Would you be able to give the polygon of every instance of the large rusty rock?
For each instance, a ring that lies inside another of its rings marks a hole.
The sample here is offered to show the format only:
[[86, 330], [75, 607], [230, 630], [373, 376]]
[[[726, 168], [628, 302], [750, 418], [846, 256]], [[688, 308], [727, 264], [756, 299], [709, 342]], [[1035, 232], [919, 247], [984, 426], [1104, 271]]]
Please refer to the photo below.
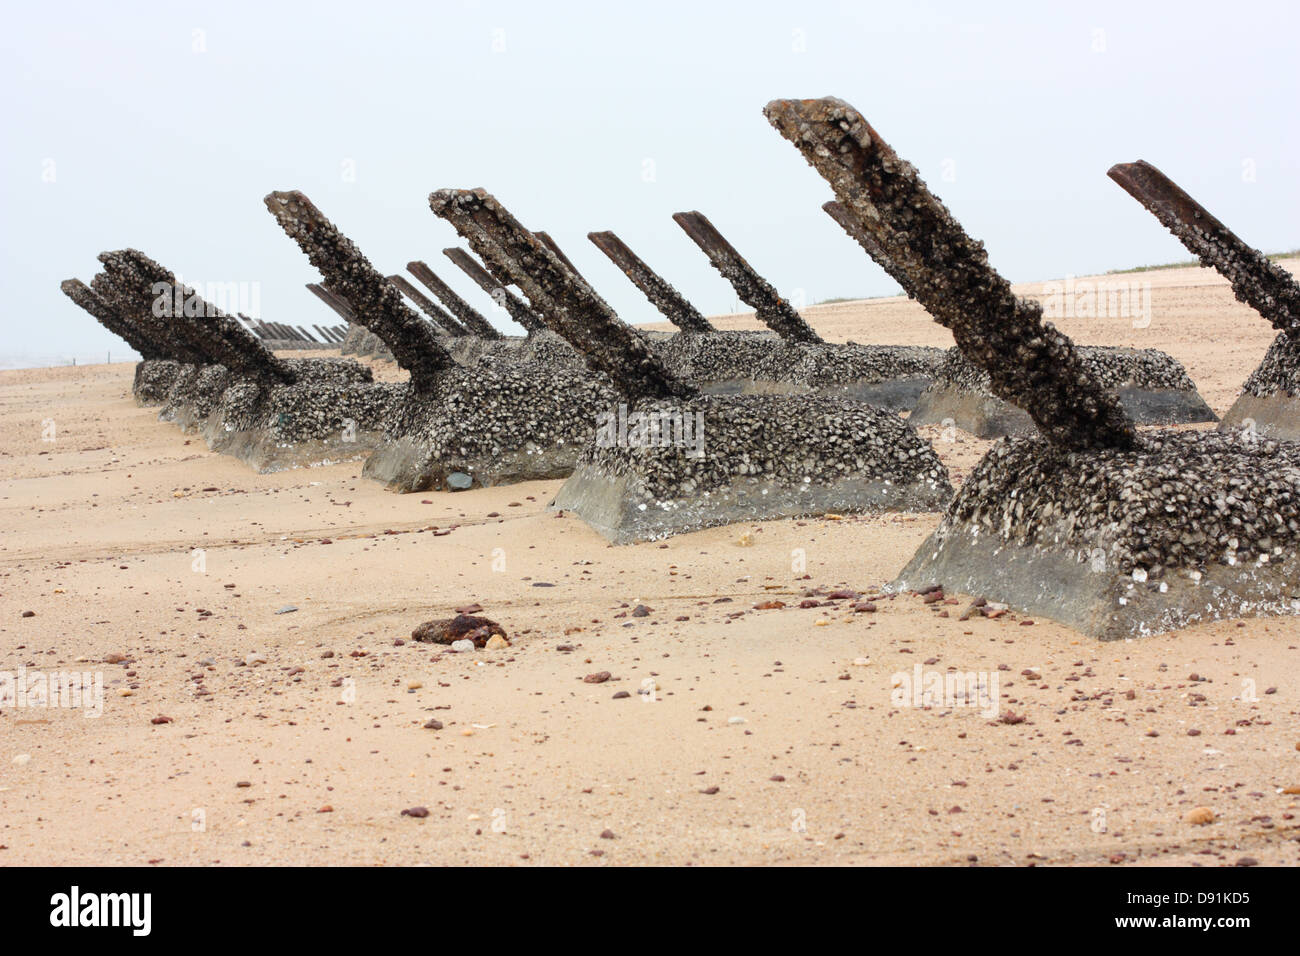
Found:
[[1136, 430], [1115, 398], [1107, 394], [1085, 368], [1070, 339], [1043, 320], [1041, 305], [1015, 297], [1008, 282], [991, 267], [982, 244], [970, 238], [939, 200], [931, 194], [911, 164], [901, 159], [854, 108], [840, 99], [829, 97], [815, 100], [774, 100], [763, 111], [774, 127], [801, 151], [810, 164], [829, 182], [837, 198], [877, 243], [905, 281], [902, 287], [953, 333], [958, 346], [969, 360], [990, 374], [992, 392], [1027, 411], [1050, 442], [1068, 449], [1130, 448], [1136, 443]]
[[471, 640], [477, 648], [484, 648], [491, 637], [498, 636], [504, 639], [508, 639], [506, 632], [499, 624], [485, 617], [463, 614], [457, 614], [454, 618], [430, 620], [416, 627], [411, 634], [413, 640], [420, 642], [448, 645], [460, 640]]

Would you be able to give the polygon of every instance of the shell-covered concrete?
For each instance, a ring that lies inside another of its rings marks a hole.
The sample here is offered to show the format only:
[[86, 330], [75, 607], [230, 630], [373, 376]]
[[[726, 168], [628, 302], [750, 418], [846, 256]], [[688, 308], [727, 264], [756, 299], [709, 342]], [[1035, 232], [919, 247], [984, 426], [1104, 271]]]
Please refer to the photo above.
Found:
[[566, 476], [571, 473], [581, 448], [591, 437], [599, 410], [617, 402], [611, 386], [581, 367], [525, 360], [503, 361], [487, 354], [472, 365], [455, 367], [440, 373], [433, 389], [417, 392], [402, 385], [384, 427], [384, 439], [367, 461], [362, 473], [395, 491], [452, 490]]
[[952, 495], [947, 472], [930, 445], [895, 415], [861, 403], [810, 395], [697, 396], [685, 402], [659, 401], [640, 403], [625, 416], [635, 424], [618, 432], [618, 419], [611, 418], [608, 432], [584, 447], [574, 474], [553, 501], [554, 508], [574, 511], [615, 544], [649, 540], [723, 524], [816, 514], [873, 511], [935, 511]]
[[1136, 448], [1073, 452], [1054, 447], [1039, 437], [1007, 440], [995, 446], [970, 474], [938, 527], [894, 583], [898, 589], [912, 589], [933, 584], [1014, 604], [1027, 612], [1044, 614], [1104, 639], [1139, 636], [1226, 617], [1300, 611], [1300, 566], [1296, 548], [1300, 533], [1300, 445], [1214, 432], [1156, 432], [1144, 433]]
[[[1082, 363], [1109, 394], [1116, 398], [1134, 423], [1147, 425], [1213, 422], [1216, 418], [1179, 361], [1159, 350], [1078, 345], [1077, 352]], [[952, 425], [983, 439], [1037, 433], [1037, 428], [1028, 413], [998, 398], [992, 391], [988, 372], [970, 363], [955, 346], [935, 371], [933, 383], [921, 394], [909, 420], [915, 425], [931, 424]]]

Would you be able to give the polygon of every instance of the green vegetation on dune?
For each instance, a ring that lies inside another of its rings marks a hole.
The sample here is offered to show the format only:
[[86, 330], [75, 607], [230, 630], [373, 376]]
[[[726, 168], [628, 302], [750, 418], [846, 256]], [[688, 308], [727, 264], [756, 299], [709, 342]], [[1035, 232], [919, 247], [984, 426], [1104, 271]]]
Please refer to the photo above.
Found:
[[[1199, 266], [1199, 262], [1195, 260], [1188, 260], [1171, 263], [1141, 266], [1123, 269], [1111, 269], [1105, 274], [1122, 274], [1171, 269], [1193, 267]], [[1266, 254], [1267, 258], [1274, 261], [1300, 256], [1300, 249], [1294, 249], [1289, 251], [1270, 253]]]

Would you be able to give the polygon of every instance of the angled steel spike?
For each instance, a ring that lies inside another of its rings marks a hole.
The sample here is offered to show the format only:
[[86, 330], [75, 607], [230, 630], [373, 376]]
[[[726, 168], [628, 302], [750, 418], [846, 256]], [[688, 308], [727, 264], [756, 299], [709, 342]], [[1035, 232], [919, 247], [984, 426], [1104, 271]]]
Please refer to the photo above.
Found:
[[1269, 260], [1263, 253], [1249, 246], [1158, 169], [1145, 161], [1113, 165], [1107, 174], [1156, 217], [1205, 266], [1213, 267], [1229, 281], [1237, 299], [1255, 309], [1277, 329], [1288, 334], [1288, 341], [1300, 337], [1300, 286], [1287, 270]]
[[[154, 314], [153, 307], [155, 296], [144, 302], [137, 286], [127, 280], [126, 275], [118, 269], [107, 267], [94, 275], [89, 283], [90, 289], [121, 315], [129, 318], [148, 340], [152, 342], [167, 358], [190, 364], [211, 364], [214, 360], [202, 344], [195, 341], [186, 327]], [[110, 253], [102, 253], [98, 258], [103, 263]]]
[[394, 274], [387, 277], [404, 294], [419, 306], [422, 311], [433, 321], [436, 327], [453, 336], [462, 336], [470, 334], [455, 318], [433, 302], [403, 276]]
[[348, 321], [352, 321], [355, 317], [355, 313], [347, 303], [339, 297], [332, 294], [318, 283], [307, 283], [305, 287], [338, 315]]
[[905, 273], [896, 266], [885, 251], [847, 207], [836, 201], [830, 201], [822, 205], [823, 210], [853, 239], [858, 242], [863, 249], [910, 297], [915, 297], [909, 290], [909, 281]]
[[507, 288], [507, 283], [500, 282], [466, 252], [458, 248], [448, 248], [442, 250], [445, 255], [478, 285], [520, 325], [530, 334], [545, 329], [547, 325], [535, 311]]
[[100, 322], [105, 328], [122, 339], [146, 361], [168, 357], [137, 325], [131, 318], [120, 313], [79, 279], [64, 280], [59, 286], [66, 296]]
[[656, 273], [611, 231], [589, 232], [588, 237], [633, 283], [663, 315], [683, 332], [689, 334], [709, 333], [715, 330], [705, 317], [670, 284]]
[[378, 335], [389, 348], [398, 364], [409, 371], [412, 388], [421, 394], [437, 390], [441, 372], [457, 365], [451, 355], [438, 340], [431, 326], [403, 303], [401, 293], [372, 266], [354, 243], [345, 236], [299, 191], [278, 191], [266, 195], [264, 203], [283, 229], [298, 244], [325, 279], [326, 288], [347, 300], [357, 314], [357, 321]]
[[733, 287], [740, 299], [755, 309], [756, 317], [767, 325], [783, 339], [790, 342], [819, 343], [822, 339], [787, 301], [780, 296], [772, 285], [759, 275], [729, 242], [723, 237], [706, 217], [697, 211], [675, 213], [672, 217], [706, 255], [714, 267]]
[[775, 100], [763, 110], [770, 122], [830, 184], [836, 196], [868, 232], [907, 281], [905, 290], [920, 301], [936, 320], [950, 329], [965, 358], [989, 372], [994, 393], [1030, 413], [1048, 441], [1067, 449], [1130, 448], [1136, 443], [1136, 430], [1118, 402], [1085, 367], [1071, 340], [1043, 321], [1041, 305], [1016, 297], [1007, 281], [990, 266], [982, 244], [972, 240], [918, 176], [914, 166], [899, 158], [856, 110], [842, 100], [830, 97], [817, 100]]
[[533, 233], [537, 238], [547, 246], [561, 261], [568, 268], [585, 281], [587, 281], [572, 262], [562, 250], [551, 236], [547, 232], [538, 230]]
[[502, 338], [501, 333], [495, 329], [487, 319], [471, 306], [433, 272], [426, 263], [417, 260], [407, 263], [407, 269], [439, 299], [471, 333], [485, 339], [497, 340]]
[[590, 368], [604, 372], [630, 400], [681, 397], [693, 394], [694, 389], [674, 376], [637, 333], [621, 321], [604, 300], [575, 272], [567, 268], [548, 247], [524, 227], [485, 190], [446, 190], [431, 193], [430, 205], [435, 214], [451, 223], [483, 259], [503, 270], [543, 312], [552, 328], [583, 354]]
[[179, 281], [173, 273], [138, 250], [126, 249], [100, 255], [107, 271], [116, 273], [124, 287], [129, 288], [140, 309], [162, 314], [163, 322], [180, 330], [209, 356], [211, 361], [225, 366], [232, 374], [267, 384], [286, 384], [295, 382], [297, 377], [290, 366], [271, 352], [236, 319], [200, 297], [195, 290]]

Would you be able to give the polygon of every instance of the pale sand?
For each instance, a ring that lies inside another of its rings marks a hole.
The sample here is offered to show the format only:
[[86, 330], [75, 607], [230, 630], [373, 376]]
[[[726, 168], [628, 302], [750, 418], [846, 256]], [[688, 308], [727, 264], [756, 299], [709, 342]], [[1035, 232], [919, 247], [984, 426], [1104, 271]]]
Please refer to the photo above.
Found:
[[[911, 595], [881, 602], [875, 615], [796, 608], [806, 585], [871, 589], [892, 578], [938, 521], [938, 514], [773, 522], [612, 549], [578, 520], [544, 511], [559, 481], [450, 494], [395, 496], [359, 476], [359, 462], [260, 476], [131, 402], [131, 365], [0, 372], [0, 670], [64, 668], [124, 652], [131, 665], [98, 665], [108, 685], [101, 719], [69, 711], [3, 708], [0, 743], [0, 862], [112, 864], [431, 863], [653, 864], [858, 863], [1103, 864], [1120, 852], [1131, 863], [1297, 863], [1296, 797], [1278, 791], [1300, 784], [1300, 622], [1290, 618], [1229, 621], [1132, 643], [1102, 644], [1041, 619], [1024, 627], [1014, 615], [995, 620], [941, 619]], [[1061, 320], [1079, 342], [1164, 348], [1182, 361], [1211, 405], [1222, 414], [1274, 335], [1210, 270], [1183, 269], [1120, 277], [1153, 284], [1153, 323], [1135, 330], [1130, 318]], [[907, 300], [886, 299], [808, 308], [810, 322], [832, 340], [950, 345], [949, 335]], [[893, 707], [891, 675], [916, 667], [997, 672], [1004, 708], [1028, 720], [996, 724], [973, 709]], [[394, 646], [417, 624], [477, 600], [514, 638], [511, 650], [454, 655], [426, 645]], [[959, 481], [989, 445], [961, 436], [935, 445]], [[1203, 804], [1219, 815], [1208, 827], [1182, 823], [1185, 812]], [[636, 689], [655, 675], [658, 700], [644, 704]], [[804, 549], [810, 581], [791, 570], [794, 550]], [[192, 548], [206, 549], [206, 574], [192, 571]], [[619, 617], [641, 601], [654, 609], [648, 618]], [[55, 420], [56, 442], [41, 442], [42, 420]], [[751, 610], [771, 598], [793, 605], [783, 610]], [[399, 815], [417, 804], [431, 811], [424, 820]], [[597, 670], [615, 675], [604, 684], [582, 682]], [[239, 666], [255, 650], [268, 664]]]

